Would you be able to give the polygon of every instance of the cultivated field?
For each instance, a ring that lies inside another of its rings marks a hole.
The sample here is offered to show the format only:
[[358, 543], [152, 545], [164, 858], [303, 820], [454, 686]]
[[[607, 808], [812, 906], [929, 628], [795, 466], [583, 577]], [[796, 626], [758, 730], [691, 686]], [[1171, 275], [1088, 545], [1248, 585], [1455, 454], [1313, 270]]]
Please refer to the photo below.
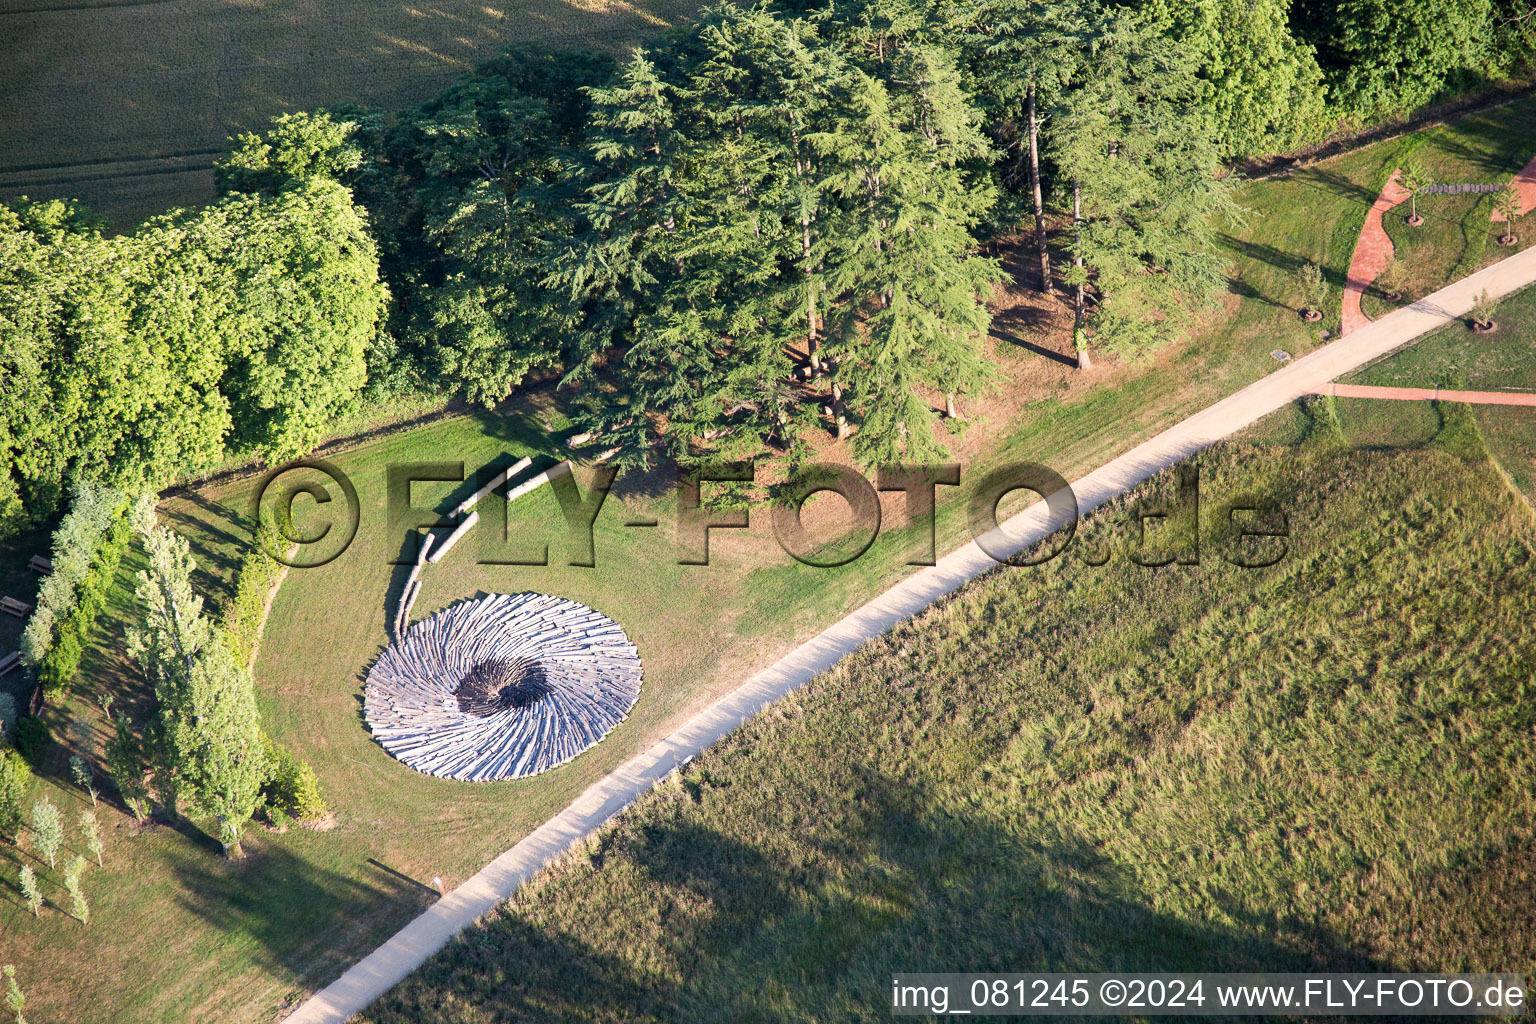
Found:
[[[640, 646], [647, 685], [631, 719], [598, 747], [560, 770], [520, 783], [470, 785], [425, 778], [396, 763], [368, 739], [360, 714], [361, 675], [385, 642], [384, 620], [404, 576], [394, 565], [403, 532], [384, 527], [384, 467], [394, 462], [465, 462], [470, 472], [499, 455], [554, 452], [566, 424], [548, 396], [539, 393], [492, 414], [458, 417], [396, 433], [332, 457], [357, 482], [368, 527], [348, 554], [324, 569], [292, 573], [277, 596], [255, 673], [265, 727], [315, 767], [337, 818], [330, 831], [252, 829], [248, 859], [229, 864], [195, 828], [137, 830], [116, 808], [102, 811], [109, 833], [106, 866], [86, 876], [94, 912], [89, 931], [54, 908], [34, 922], [12, 884], [20, 863], [38, 863], [29, 847], [0, 849], [0, 941], [28, 984], [37, 1019], [137, 1021], [214, 1020], [230, 1024], [274, 1019], [289, 1000], [325, 982], [435, 898], [433, 876], [453, 886], [569, 801], [582, 788], [798, 640], [809, 636], [907, 570], [909, 536], [892, 534], [846, 570], [820, 571], [798, 566], [777, 550], [761, 510], [752, 533], [716, 532], [708, 569], [676, 565], [672, 499], [663, 479], [623, 481], [597, 525], [597, 569], [569, 568], [554, 505], [546, 495], [518, 504], [510, 542], [521, 553], [551, 533], [551, 568], [474, 566], [475, 547], [465, 547], [428, 572], [417, 616], [483, 590], [542, 589], [580, 600], [620, 621]], [[1007, 379], [1000, 395], [963, 401], [969, 419], [955, 441], [970, 480], [991, 460], [1044, 461], [1069, 478], [1275, 368], [1276, 347], [1300, 356], [1323, 340], [1295, 315], [1295, 266], [1313, 260], [1340, 281], [1366, 208], [1393, 163], [1390, 142], [1241, 190], [1248, 222], [1231, 228], [1232, 292], [1195, 335], [1140, 363], [1102, 359], [1090, 375], [1063, 366], [1060, 298], [1036, 299], [1020, 288], [1002, 297], [993, 340]], [[242, 544], [252, 482], [208, 488], [164, 503], [163, 514], [192, 540], [210, 602], [222, 599]], [[144, 680], [121, 656], [122, 633], [133, 614], [131, 560], [119, 577], [114, 617], [103, 624], [71, 703], [46, 712], [55, 736], [66, 737], [71, 716], [86, 718], [103, 735], [99, 695], [115, 694], [114, 711], [143, 706]], [[905, 914], [910, 895], [895, 885], [890, 897], [856, 888], [840, 905], [877, 918]], [[67, 747], [51, 752], [41, 786], [72, 813], [86, 798], [66, 781]], [[960, 502], [941, 488], [939, 548], [947, 551], [966, 537]], [[813, 973], [839, 942], [836, 916], [825, 918], [826, 944], [797, 944], [792, 967]], [[759, 853], [699, 834], [699, 858], [750, 866]], [[1444, 135], [1474, 149], [1505, 124], [1495, 118]], [[447, 507], [463, 485], [417, 485], [414, 504]], [[946, 691], [915, 689], [900, 698], [924, 706], [959, 707]], [[1169, 592], [1168, 622], [1205, 595]], [[917, 822], [914, 834], [943, 848], [949, 833]], [[1132, 589], [1125, 601], [1156, 605], [1165, 591]], [[1500, 344], [1529, 344], [1529, 327], [1494, 336]], [[528, 942], [580, 951], [554, 932]], [[1011, 628], [1027, 626], [1030, 615], [1005, 602]], [[658, 528], [626, 527], [630, 513], [657, 518]], [[6, 551], [7, 566], [22, 566], [34, 547]], [[904, 522], [898, 498], [892, 498], [886, 526]], [[36, 585], [18, 568], [15, 587]], [[1101, 618], [1081, 617], [1086, 635]]]
[[[1094, 543], [1043, 568], [1001, 570], [865, 649], [715, 747], [441, 953], [364, 1016], [377, 1024], [545, 1022], [838, 1021], [884, 1017], [892, 971], [1295, 970], [1536, 970], [1532, 873], [1536, 867], [1530, 679], [1536, 593], [1536, 526], [1478, 449], [1464, 409], [1450, 407], [1434, 439], [1373, 434], [1370, 448], [1356, 448], [1328, 399], [1277, 414], [1258, 434], [1304, 436], [1299, 443], [1230, 443], [1200, 455], [1204, 491], [1274, 501], [1291, 525], [1282, 559], [1267, 569], [1228, 565], [1217, 517], [1207, 521], [1200, 563], [1154, 570], [1129, 563], [1123, 546], [1100, 567], [1105, 535], [1131, 536], [1123, 502], [1095, 518]], [[1168, 474], [1146, 490], [1172, 491]]]
[[689, 15], [698, 5], [684, 0], [439, 0], [423, 3], [334, 0], [5, 0], [0, 12], [0, 196], [78, 197], [121, 228], [170, 207], [200, 204], [212, 198], [211, 164], [234, 132], [261, 128], [276, 114], [344, 102], [391, 110], [422, 102], [464, 71], [515, 43], [537, 41], [572, 47], [621, 49]]

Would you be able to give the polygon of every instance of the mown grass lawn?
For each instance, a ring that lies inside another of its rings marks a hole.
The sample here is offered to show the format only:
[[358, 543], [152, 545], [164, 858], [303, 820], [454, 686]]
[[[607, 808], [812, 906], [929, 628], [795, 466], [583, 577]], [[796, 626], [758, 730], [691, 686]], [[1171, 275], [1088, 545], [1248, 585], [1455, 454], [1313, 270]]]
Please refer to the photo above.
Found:
[[[1523, 392], [1536, 392], [1536, 289], [1527, 289], [1500, 302], [1496, 314], [1498, 330], [1486, 335], [1475, 334], [1464, 324], [1452, 324], [1411, 347], [1348, 376], [1349, 382], [1389, 386]], [[1536, 408], [1488, 405], [1471, 407], [1473, 416], [1489, 452], [1514, 486], [1536, 506]], [[1379, 403], [1400, 407], [1398, 416], [1424, 416], [1428, 403]], [[1392, 410], [1384, 410], [1378, 415], [1390, 415]]]
[[[1223, 560], [1221, 531], [1208, 527], [1200, 564], [1149, 570], [1119, 555], [1097, 568], [1072, 553], [1042, 569], [1000, 570], [858, 653], [712, 749], [459, 939], [366, 1013], [367, 1022], [828, 1021], [883, 1018], [893, 971], [1295, 970], [1535, 970], [1533, 846], [1532, 624], [1536, 606], [1536, 529], [1471, 439], [1465, 410], [1450, 409], [1434, 439], [1382, 434], [1371, 448], [1350, 447], [1326, 401], [1200, 456], [1204, 492], [1261, 496], [1277, 503], [1291, 524], [1287, 553], [1270, 569], [1240, 569]], [[1100, 532], [1124, 531], [1126, 501], [1099, 514]]]
[[[86, 878], [95, 913], [88, 929], [53, 909], [34, 922], [21, 906], [12, 881], [20, 862], [37, 863], [29, 848], [0, 850], [0, 933], [42, 1019], [259, 1021], [331, 978], [435, 898], [431, 878], [458, 883], [626, 757], [645, 748], [711, 699], [905, 573], [914, 535], [903, 531], [899, 496], [888, 502], [882, 539], [852, 567], [835, 571], [800, 568], [777, 550], [762, 508], [754, 510], [754, 531], [716, 531], [709, 568], [677, 566], [672, 496], [665, 480], [621, 480], [597, 524], [597, 569], [569, 567], [558, 510], [546, 492], [517, 504], [510, 540], [519, 550], [549, 534], [551, 567], [475, 566], [471, 541], [428, 572], [416, 617], [483, 590], [543, 589], [586, 602], [629, 629], [645, 660], [646, 688], [631, 718], [597, 748], [560, 770], [523, 782], [486, 785], [450, 783], [417, 775], [392, 760], [368, 738], [360, 717], [361, 677], [386, 640], [384, 623], [404, 574], [394, 565], [404, 532], [385, 528], [384, 467], [395, 462], [465, 462], [470, 473], [495, 458], [530, 451], [552, 456], [562, 425], [558, 411], [539, 397], [495, 414], [455, 417], [385, 437], [332, 458], [358, 485], [366, 524], [348, 553], [323, 569], [292, 572], [277, 596], [256, 670], [264, 722], [274, 737], [314, 764], [338, 820], [332, 831], [253, 832], [247, 861], [225, 864], [198, 829], [138, 831], [116, 808], [102, 811], [109, 833], [107, 865]], [[1294, 313], [1295, 267], [1312, 260], [1340, 283], [1365, 211], [1393, 164], [1390, 142], [1241, 190], [1247, 223], [1231, 226], [1232, 292], [1206, 312], [1202, 330], [1140, 363], [1101, 359], [1094, 384], [1039, 395], [1008, 421], [972, 423], [984, 455], [965, 467], [967, 481], [1004, 459], [1045, 462], [1070, 478], [1279, 366], [1270, 350], [1302, 354], [1322, 342]], [[134, 615], [130, 558], [72, 701], [46, 713], [56, 737], [67, 737], [70, 717], [83, 717], [103, 737], [100, 695], [143, 715], [145, 694], [136, 670], [121, 657], [122, 632]], [[166, 501], [161, 513], [192, 540], [210, 602], [221, 600], [245, 540], [250, 481]], [[84, 796], [66, 782], [67, 746], [50, 752], [39, 788], [74, 811]], [[941, 553], [966, 539], [961, 499], [943, 487], [937, 526]], [[417, 485], [414, 504], [447, 508], [469, 485]], [[629, 512], [658, 519], [657, 528], [625, 527]]]
[[[1521, 237], [1518, 245], [1506, 248], [1495, 243], [1505, 226], [1491, 222], [1494, 200], [1491, 195], [1466, 193], [1418, 196], [1417, 209], [1425, 222], [1417, 228], [1406, 223], [1411, 207], [1407, 202], [1385, 214], [1383, 221], [1402, 275], [1401, 300], [1388, 303], [1381, 288], [1368, 289], [1361, 300], [1364, 313], [1375, 318], [1531, 244], [1532, 232], [1517, 230]], [[1526, 96], [1498, 109], [1468, 116], [1450, 125], [1436, 127], [1381, 147], [1396, 155], [1396, 166], [1403, 166], [1410, 157], [1420, 163], [1433, 183], [1445, 185], [1503, 185], [1536, 156], [1536, 98]]]

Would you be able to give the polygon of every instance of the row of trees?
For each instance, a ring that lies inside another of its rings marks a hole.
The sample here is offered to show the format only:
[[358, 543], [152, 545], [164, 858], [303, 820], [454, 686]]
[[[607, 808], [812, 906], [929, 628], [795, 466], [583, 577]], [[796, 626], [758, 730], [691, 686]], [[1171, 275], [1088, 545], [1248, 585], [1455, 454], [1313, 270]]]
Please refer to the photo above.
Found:
[[[62, 811], [45, 796], [33, 805], [31, 816], [32, 837], [38, 856], [47, 859], [50, 871], [56, 867], [56, 858], [65, 840], [65, 827]], [[89, 924], [89, 904], [81, 882], [87, 865], [86, 857], [77, 854], [67, 862], [63, 875], [63, 887], [71, 899], [73, 916], [82, 923]], [[76, 818], [82, 842], [100, 867], [103, 863], [105, 844], [94, 811], [81, 810]], [[19, 871], [18, 886], [33, 916], [38, 916], [47, 896], [42, 882], [31, 865], [23, 865]]]
[[[1532, 52], [1533, 19], [1519, 0], [850, 0], [781, 0], [746, 9], [724, 4], [621, 64], [589, 54], [515, 52], [391, 123], [361, 111], [285, 117], [267, 134], [242, 136], [218, 172], [222, 198], [209, 208], [157, 218], [129, 236], [110, 237], [71, 203], [22, 204], [0, 215], [0, 533], [46, 518], [70, 479], [89, 476], [136, 491], [233, 457], [285, 458], [305, 451], [364, 391], [445, 391], [492, 403], [534, 374], [557, 374], [574, 390], [577, 421], [633, 464], [657, 447], [679, 456], [794, 448], [801, 426], [819, 417], [870, 461], [937, 454], [931, 409], [989, 381], [980, 346], [996, 267], [978, 256], [978, 239], [1032, 221], [1039, 239], [1040, 282], [1070, 289], [1082, 340], [1135, 352], [1172, 333], [1220, 277], [1212, 214], [1227, 205], [1218, 162], [1307, 143], [1342, 123], [1381, 118], [1505, 74]], [[1054, 264], [1046, 229], [1065, 219], [1066, 228]]]
[[142, 627], [129, 631], [126, 650], [140, 664], [155, 695], [156, 719], [141, 738], [121, 724], [108, 758], [121, 765], [120, 783], [126, 800], [139, 803], [138, 789], [146, 769], [153, 771], [154, 782], [163, 810], [173, 819], [184, 802], [194, 816], [216, 819], [219, 839], [227, 854], [238, 856], [243, 828], [255, 812], [269, 764], [248, 667], [240, 663], [224, 630], [204, 612], [202, 599], [194, 591], [190, 580], [195, 567], [187, 540], [157, 522], [152, 501], [146, 497], [133, 507], [133, 524], [145, 548], [149, 567], [140, 574], [138, 596], [147, 613]]
[[72, 488], [69, 510], [54, 533], [52, 548], [52, 570], [40, 586], [36, 604], [23, 633], [20, 652], [22, 664], [37, 675], [50, 699], [58, 697], [71, 682], [96, 619], [103, 608], [130, 534], [126, 523], [127, 497], [119, 491], [87, 480], [76, 480]]

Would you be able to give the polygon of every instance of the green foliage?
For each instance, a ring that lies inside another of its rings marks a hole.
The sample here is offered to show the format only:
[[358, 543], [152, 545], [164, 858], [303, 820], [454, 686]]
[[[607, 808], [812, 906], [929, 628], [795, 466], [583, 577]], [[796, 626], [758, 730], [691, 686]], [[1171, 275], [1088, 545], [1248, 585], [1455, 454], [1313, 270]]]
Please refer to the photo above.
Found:
[[1501, 301], [1494, 297], [1485, 289], [1477, 297], [1469, 313], [1469, 317], [1475, 322], [1482, 324], [1491, 324]]
[[[915, 457], [941, 451], [925, 392], [978, 388], [988, 380], [979, 352], [988, 317], [981, 298], [997, 278], [995, 263], [975, 256], [972, 232], [994, 200], [981, 175], [991, 155], [951, 58], [939, 47], [911, 38], [892, 38], [873, 51], [834, 23], [721, 7], [670, 45], [634, 56], [608, 85], [593, 90], [588, 170], [580, 212], [589, 227], [561, 257], [554, 279], [580, 303], [581, 323], [568, 357], [566, 382], [583, 388], [572, 417], [624, 465], [648, 463], [659, 449], [680, 459], [758, 454], [814, 415], [814, 405], [773, 401], [773, 383], [791, 377], [790, 347], [821, 345], [832, 374], [834, 412], [861, 426], [854, 448], [862, 461], [886, 461], [898, 450]], [[621, 377], [604, 372], [622, 359]]]
[[19, 887], [28, 906], [34, 916], [38, 916], [43, 902], [42, 890], [32, 867], [24, 864], [21, 868], [19, 874]]
[[21, 751], [0, 748], [0, 836], [13, 840], [17, 835], [23, 820], [23, 806], [31, 786], [32, 772]]
[[143, 780], [149, 768], [141, 739], [126, 716], [119, 716], [115, 722], [114, 734], [106, 743], [104, 752], [107, 769], [126, 804], [137, 820], [143, 821], [147, 813], [148, 790]]
[[[311, 767], [282, 746], [268, 739], [266, 743], [267, 759], [267, 774], [263, 789], [263, 795], [269, 807], [275, 814], [303, 821], [316, 819], [324, 815], [326, 810], [317, 778]], [[274, 815], [274, 824], [280, 820]]]
[[54, 865], [56, 855], [63, 841], [64, 831], [61, 811], [46, 795], [33, 804], [31, 815], [31, 826], [34, 842], [40, 855], [47, 858], [51, 869]]
[[25, 1003], [25, 998], [19, 984], [16, 980], [14, 966], [8, 964], [3, 967], [3, 974], [6, 980], [7, 988], [7, 1006], [15, 1015], [15, 1024], [26, 1024], [23, 1014]]
[[87, 792], [94, 808], [96, 800], [95, 775], [92, 763], [88, 757], [77, 753], [70, 756], [69, 762], [71, 777], [78, 786]]
[[1290, 0], [1155, 0], [1141, 9], [1142, 16], [1157, 30], [1194, 55], [1198, 102], [1211, 114], [1219, 154], [1226, 159], [1284, 151], [1313, 141], [1324, 132], [1326, 120], [1322, 74], [1311, 46], [1294, 38], [1288, 22]]
[[40, 764], [52, 738], [45, 723], [37, 716], [27, 715], [21, 717], [17, 723], [15, 745], [16, 751], [32, 765]]
[[83, 891], [82, 877], [87, 865], [84, 856], [75, 855], [66, 866], [64, 877], [65, 887], [71, 898], [73, 915], [84, 924], [89, 924], [89, 905]]
[[[1431, 182], [1429, 172], [1419, 160], [1410, 154], [1418, 146], [1413, 146], [1405, 155], [1399, 177], [1399, 183], [1410, 195], [1410, 212], [1412, 216], [1417, 216], [1416, 202], [1418, 194], [1424, 190]], [[1422, 144], [1421, 140], [1414, 141]]]
[[1099, 343], [1125, 355], [1144, 352], [1176, 334], [1189, 321], [1191, 309], [1211, 303], [1225, 282], [1226, 253], [1218, 243], [1224, 220], [1239, 214], [1231, 198], [1231, 180], [1217, 178], [1217, 139], [1211, 117], [1200, 102], [1196, 67], [1189, 53], [1123, 14], [1099, 26], [1080, 70], [1060, 99], [1048, 135], [1050, 155], [1059, 170], [1058, 199], [1070, 209], [1081, 201], [1081, 219], [1074, 224], [1073, 255], [1086, 266], [1096, 303], [1090, 324]]
[[1303, 308], [1320, 311], [1326, 307], [1329, 294], [1329, 285], [1323, 269], [1315, 263], [1307, 262], [1297, 270], [1297, 280], [1302, 296]]
[[52, 539], [53, 570], [40, 587], [37, 601], [21, 640], [22, 663], [37, 670], [52, 697], [62, 692], [79, 663], [82, 628], [88, 629], [102, 606], [127, 535], [116, 524], [125, 508], [125, 497], [115, 489], [80, 480], [72, 488], [70, 511], [63, 518]]
[[383, 237], [393, 288], [411, 297], [408, 311], [396, 317], [402, 355], [411, 357], [435, 389], [461, 393], [470, 400], [492, 406], [535, 372], [554, 367], [573, 319], [565, 295], [544, 286], [549, 259], [569, 237], [576, 179], [572, 167], [580, 152], [587, 109], [585, 88], [599, 83], [612, 67], [608, 57], [517, 48], [455, 84], [432, 101], [405, 115], [380, 141], [379, 173], [359, 188]]
[[273, 119], [272, 126], [265, 134], [243, 133], [232, 140], [235, 144], [227, 155], [215, 164], [216, 181], [221, 192], [265, 192], [274, 194], [317, 178], [341, 182], [361, 164], [364, 153], [356, 140], [358, 124], [339, 119], [324, 111], [280, 115]]
[[103, 865], [104, 842], [102, 837], [98, 820], [92, 811], [82, 810], [78, 813], [77, 821], [88, 851], [97, 861], [99, 866]]
[[138, 596], [146, 611], [144, 626], [130, 631], [127, 648], [154, 683], [158, 717], [153, 758], [158, 779], [175, 787], [169, 810], [184, 795], [194, 816], [215, 818], [227, 853], [238, 856], [240, 831], [255, 809], [266, 763], [249, 670], [235, 661], [232, 644], [217, 625], [202, 612], [202, 599], [193, 592], [190, 579], [194, 564], [187, 541], [156, 522], [153, 502], [145, 497], [132, 509], [133, 524], [147, 551], [149, 568], [139, 574]]
[[[273, 194], [231, 194], [201, 211], [176, 211], [150, 221], [133, 234], [107, 238], [75, 209], [61, 203], [19, 204], [0, 210], [0, 319], [11, 325], [0, 342], [0, 369], [13, 381], [11, 407], [0, 415], [0, 531], [9, 532], [49, 516], [71, 480], [98, 480], [127, 491], [153, 489], [233, 455], [282, 459], [309, 449], [335, 418], [353, 408], [364, 381], [367, 345], [374, 339], [386, 296], [378, 277], [375, 245], [346, 188], [317, 176]], [[34, 402], [47, 416], [25, 411]]]
[[262, 627], [266, 603], [285, 567], [270, 553], [281, 550], [287, 545], [275, 519], [275, 510], [261, 518], [256, 525], [252, 543], [245, 553], [235, 581], [235, 593], [223, 616], [223, 623], [238, 664], [248, 666], [252, 664]]
[[1316, 49], [1334, 106], [1348, 118], [1366, 122], [1394, 116], [1458, 90], [1473, 87], [1508, 71], [1519, 50], [1494, 47], [1494, 5], [1492, 0], [1341, 0], [1337, 3], [1299, 0], [1290, 18], [1300, 37]]
[[1515, 182], [1511, 181], [1495, 195], [1493, 208], [1505, 221], [1504, 238], [1512, 237], [1515, 232], [1515, 222], [1523, 213], [1523, 197]]

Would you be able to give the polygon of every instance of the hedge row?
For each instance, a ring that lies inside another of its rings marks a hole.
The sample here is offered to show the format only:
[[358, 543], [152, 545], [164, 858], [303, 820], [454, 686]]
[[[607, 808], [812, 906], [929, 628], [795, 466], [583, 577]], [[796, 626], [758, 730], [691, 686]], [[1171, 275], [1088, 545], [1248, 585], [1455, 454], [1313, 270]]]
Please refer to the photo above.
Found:
[[224, 623], [239, 664], [249, 666], [253, 660], [263, 626], [267, 601], [285, 567], [271, 554], [283, 545], [282, 533], [272, 516], [263, 516], [256, 525], [253, 545], [247, 552], [237, 575], [235, 594], [225, 610]]
[[74, 678], [96, 620], [106, 605], [106, 600], [131, 537], [131, 529], [125, 516], [120, 513], [103, 538], [93, 556], [88, 571], [76, 589], [74, 611], [66, 618], [55, 622], [54, 642], [36, 669], [47, 699], [56, 700], [66, 693]]

